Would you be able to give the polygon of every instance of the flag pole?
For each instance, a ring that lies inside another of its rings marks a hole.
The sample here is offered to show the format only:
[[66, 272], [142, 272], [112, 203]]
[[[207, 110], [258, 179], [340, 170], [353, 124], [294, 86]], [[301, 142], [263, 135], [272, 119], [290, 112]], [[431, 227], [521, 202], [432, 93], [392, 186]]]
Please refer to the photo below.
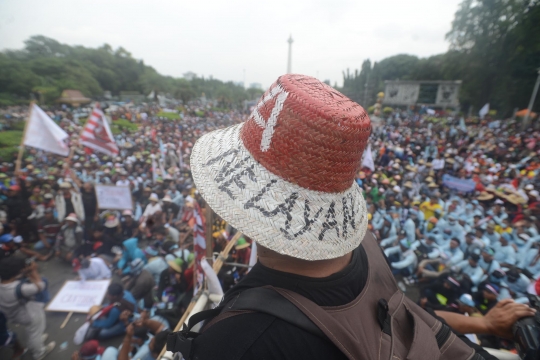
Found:
[[28, 118], [26, 121], [21, 141], [19, 148], [18, 156], [16, 162], [16, 167], [15, 172], [16, 174], [20, 171], [21, 167], [21, 162], [24, 151], [24, 144], [27, 131], [28, 127], [28, 125], [32, 116], [33, 111], [33, 107], [35, 103], [36, 102], [32, 100], [30, 103], [30, 110]]

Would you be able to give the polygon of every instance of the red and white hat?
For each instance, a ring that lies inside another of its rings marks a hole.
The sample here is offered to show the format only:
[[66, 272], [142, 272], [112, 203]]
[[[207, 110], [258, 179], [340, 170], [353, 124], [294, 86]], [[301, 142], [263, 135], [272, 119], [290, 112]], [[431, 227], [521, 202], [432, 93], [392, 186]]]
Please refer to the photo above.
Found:
[[199, 191], [214, 211], [233, 226], [264, 246], [281, 254], [308, 260], [318, 260], [335, 258], [353, 251], [363, 239], [367, 226], [367, 214], [366, 205], [355, 179], [371, 130], [370, 119], [362, 107], [334, 89], [314, 78], [302, 75], [289, 74], [280, 77], [260, 99], [252, 114], [245, 123], [209, 133], [200, 138], [194, 146], [191, 158], [192, 174]]

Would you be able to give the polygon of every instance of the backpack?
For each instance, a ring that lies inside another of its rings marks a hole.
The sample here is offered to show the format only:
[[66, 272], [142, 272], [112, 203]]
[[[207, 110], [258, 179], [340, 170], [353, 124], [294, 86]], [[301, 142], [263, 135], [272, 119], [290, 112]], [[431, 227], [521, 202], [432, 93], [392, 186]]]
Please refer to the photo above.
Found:
[[230, 317], [249, 312], [263, 312], [274, 316], [310, 333], [330, 341], [349, 359], [397, 359], [420, 360], [429, 359], [452, 360], [456, 359], [479, 360], [484, 359], [458, 338], [449, 327], [436, 319], [405, 296], [398, 288], [381, 250], [372, 234], [368, 233], [364, 239], [363, 245], [369, 260], [368, 279], [364, 288], [357, 298], [348, 304], [332, 307], [321, 307], [304, 297], [292, 291], [268, 286], [246, 290], [240, 293], [226, 304], [221, 305], [215, 309], [204, 311], [193, 315], [181, 331], [168, 335], [167, 350], [174, 352], [180, 352], [186, 360], [193, 358], [193, 343], [199, 333], [192, 331], [195, 325], [206, 320], [200, 332], [202, 333], [215, 324]]
[[50, 301], [50, 294], [48, 290], [48, 281], [46, 278], [42, 278], [42, 280], [45, 284], [45, 288], [30, 298], [26, 297], [22, 294], [22, 286], [25, 284], [30, 284], [31, 282], [27, 278], [23, 278], [16, 287], [15, 290], [16, 297], [20, 302], [24, 304], [31, 300], [38, 302], [46, 303]]

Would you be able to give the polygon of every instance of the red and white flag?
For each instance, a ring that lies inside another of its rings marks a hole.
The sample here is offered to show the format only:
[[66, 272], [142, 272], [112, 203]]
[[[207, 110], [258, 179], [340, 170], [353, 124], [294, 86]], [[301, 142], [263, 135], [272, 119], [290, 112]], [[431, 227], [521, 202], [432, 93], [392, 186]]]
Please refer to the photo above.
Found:
[[99, 107], [100, 106], [96, 104], [87, 122], [82, 131], [80, 139], [82, 145], [92, 149], [106, 154], [112, 156], [118, 154], [119, 150], [116, 144], [107, 120], [104, 114]]

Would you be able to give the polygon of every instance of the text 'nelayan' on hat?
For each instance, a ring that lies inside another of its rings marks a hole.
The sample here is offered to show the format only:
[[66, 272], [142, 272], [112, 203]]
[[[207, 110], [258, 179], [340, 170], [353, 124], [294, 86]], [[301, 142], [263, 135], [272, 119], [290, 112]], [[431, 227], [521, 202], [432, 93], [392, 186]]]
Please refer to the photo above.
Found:
[[192, 173], [198, 190], [215, 212], [232, 225], [262, 245], [279, 253], [307, 260], [319, 260], [339, 257], [355, 249], [363, 239], [367, 226], [366, 205], [355, 179], [361, 163], [362, 154], [367, 144], [371, 131], [370, 119], [362, 107], [331, 87], [312, 77], [290, 74], [280, 77], [261, 98], [246, 123], [209, 133], [200, 138], [194, 146], [191, 158]]

